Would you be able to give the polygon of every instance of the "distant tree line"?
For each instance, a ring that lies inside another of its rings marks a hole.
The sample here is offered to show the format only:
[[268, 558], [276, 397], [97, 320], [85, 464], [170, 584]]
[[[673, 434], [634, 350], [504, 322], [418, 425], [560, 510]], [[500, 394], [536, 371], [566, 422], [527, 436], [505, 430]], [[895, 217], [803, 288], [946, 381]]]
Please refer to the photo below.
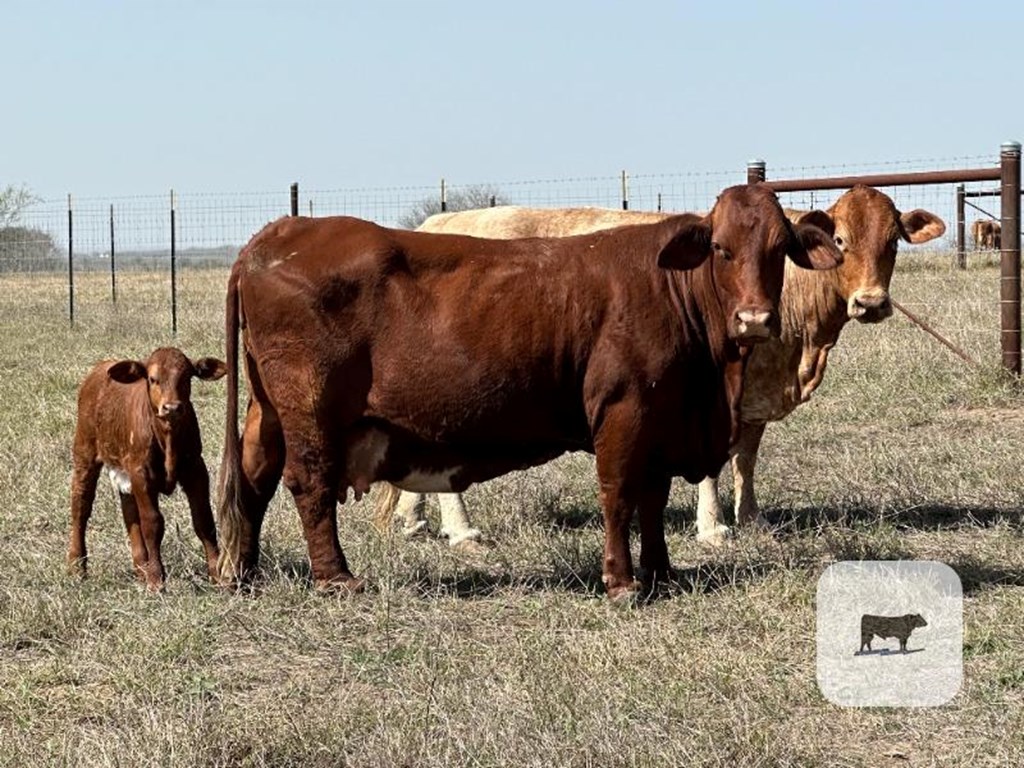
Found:
[[0, 191], [0, 272], [23, 271], [48, 271], [61, 267], [63, 260], [50, 235], [44, 231], [18, 225], [18, 221], [26, 208], [39, 199], [26, 188], [9, 185]]

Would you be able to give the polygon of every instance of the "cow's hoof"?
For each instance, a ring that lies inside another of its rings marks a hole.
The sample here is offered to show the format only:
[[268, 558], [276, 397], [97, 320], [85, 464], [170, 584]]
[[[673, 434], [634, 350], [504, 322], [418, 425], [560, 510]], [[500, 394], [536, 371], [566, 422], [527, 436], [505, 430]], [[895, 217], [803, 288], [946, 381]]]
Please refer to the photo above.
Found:
[[79, 579], [85, 579], [87, 576], [87, 570], [86, 559], [83, 557], [68, 558], [67, 570], [68, 574], [73, 577]]
[[640, 604], [645, 593], [644, 587], [642, 583], [637, 580], [627, 584], [613, 587], [606, 587], [607, 596], [614, 605], [626, 607], [634, 607]]
[[428, 524], [426, 520], [417, 520], [414, 524], [404, 526], [402, 533], [405, 538], [418, 538], [426, 536], [429, 532]]
[[317, 592], [325, 594], [334, 594], [343, 596], [359, 594], [365, 591], [366, 584], [365, 580], [353, 576], [349, 575], [342, 575], [328, 579], [319, 579], [315, 581], [314, 587]]
[[164, 594], [166, 591], [166, 583], [162, 580], [147, 580], [145, 586], [147, 592], [151, 594]]
[[488, 554], [492, 549], [491, 545], [487, 544], [476, 538], [465, 538], [454, 543], [450, 543], [450, 547], [461, 555], [478, 556], [483, 556]]
[[723, 524], [717, 524], [711, 531], [701, 532], [697, 534], [697, 540], [700, 544], [712, 547], [719, 547], [723, 546], [734, 537], [734, 532], [732, 528]]

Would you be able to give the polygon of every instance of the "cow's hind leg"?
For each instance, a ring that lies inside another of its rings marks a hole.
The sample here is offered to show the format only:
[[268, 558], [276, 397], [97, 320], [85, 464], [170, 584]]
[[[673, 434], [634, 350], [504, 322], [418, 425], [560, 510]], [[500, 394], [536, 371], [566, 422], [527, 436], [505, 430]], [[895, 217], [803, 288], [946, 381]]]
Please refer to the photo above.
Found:
[[97, 484], [103, 465], [90, 458], [75, 457], [71, 493], [71, 524], [67, 557], [68, 571], [74, 575], [84, 578], [87, 573], [86, 529], [94, 502]]
[[205, 462], [200, 458], [179, 470], [179, 483], [188, 500], [193, 529], [203, 546], [210, 581], [218, 582], [218, 552], [216, 529], [210, 502], [209, 477]]
[[285, 458], [285, 446], [280, 421], [271, 407], [250, 398], [241, 440], [241, 465], [242, 473], [240, 492], [242, 497], [239, 539], [239, 572], [244, 581], [256, 571], [259, 559], [259, 539], [266, 511], [275, 493], [282, 476]]
[[426, 498], [424, 494], [404, 490], [399, 492], [399, 496], [394, 510], [393, 517], [401, 521], [403, 526], [403, 535], [409, 538], [416, 537], [428, 532], [428, 523], [426, 517]]
[[481, 530], [472, 527], [461, 494], [457, 493], [438, 493], [441, 517], [440, 535], [447, 538], [451, 547], [458, 547], [471, 548], [481, 537]]
[[294, 498], [302, 523], [314, 584], [317, 589], [356, 592], [363, 590], [363, 582], [352, 575], [337, 536], [337, 505], [339, 497], [344, 498], [346, 489], [341, 485], [338, 459], [326, 438], [315, 424], [311, 421], [290, 425], [284, 420], [285, 451], [284, 482]]

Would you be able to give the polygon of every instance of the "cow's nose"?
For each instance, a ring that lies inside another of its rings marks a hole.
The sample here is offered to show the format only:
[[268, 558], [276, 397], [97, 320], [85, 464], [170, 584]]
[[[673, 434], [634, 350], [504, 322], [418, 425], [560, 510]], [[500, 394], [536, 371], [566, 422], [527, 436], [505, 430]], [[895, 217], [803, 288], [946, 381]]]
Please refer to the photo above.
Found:
[[158, 415], [162, 417], [170, 417], [178, 413], [181, 405], [180, 402], [168, 402], [160, 405], [158, 412]]
[[880, 294], [863, 294], [855, 295], [852, 299], [849, 314], [852, 318], [868, 322], [877, 322], [892, 315], [892, 306], [890, 298], [886, 292]]
[[736, 316], [737, 338], [743, 341], [756, 341], [768, 339], [772, 335], [773, 319], [773, 313], [765, 310], [744, 310], [738, 312]]

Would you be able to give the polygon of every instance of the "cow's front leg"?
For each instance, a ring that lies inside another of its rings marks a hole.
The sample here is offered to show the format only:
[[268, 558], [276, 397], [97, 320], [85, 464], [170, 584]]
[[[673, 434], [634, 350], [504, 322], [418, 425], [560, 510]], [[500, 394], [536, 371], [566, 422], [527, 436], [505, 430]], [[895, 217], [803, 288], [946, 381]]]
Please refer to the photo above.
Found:
[[648, 477], [644, 485], [639, 497], [639, 516], [641, 540], [640, 561], [642, 579], [649, 588], [653, 588], [658, 582], [671, 579], [672, 574], [664, 527], [664, 513], [671, 486], [671, 477]]
[[337, 525], [338, 473], [331, 464], [326, 451], [307, 446], [289, 446], [286, 451], [284, 482], [293, 495], [302, 523], [315, 588], [320, 590], [357, 592], [363, 590], [363, 581], [352, 576], [338, 538]]
[[719, 498], [718, 481], [718, 476], [708, 476], [699, 483], [696, 520], [697, 528], [697, 541], [711, 546], [720, 546], [724, 544], [733, 531], [725, 524], [723, 512]]
[[594, 441], [601, 502], [604, 515], [605, 537], [602, 580], [609, 598], [617, 602], [632, 602], [641, 594], [642, 584], [635, 579], [629, 543], [630, 522], [639, 503], [638, 493], [644, 476], [643, 461], [636, 441], [640, 419], [640, 408], [626, 402], [620, 402], [608, 407]]
[[741, 428], [740, 436], [732, 458], [732, 466], [734, 483], [736, 527], [754, 524], [763, 529], [768, 527], [768, 522], [759, 512], [754, 489], [754, 472], [760, 443], [766, 426], [764, 423], [756, 424], [744, 422]]
[[216, 531], [209, 495], [209, 476], [204, 460], [198, 459], [179, 469], [179, 483], [188, 500], [193, 529], [203, 546], [210, 580], [215, 583], [218, 581], [218, 563], [219, 555]]

